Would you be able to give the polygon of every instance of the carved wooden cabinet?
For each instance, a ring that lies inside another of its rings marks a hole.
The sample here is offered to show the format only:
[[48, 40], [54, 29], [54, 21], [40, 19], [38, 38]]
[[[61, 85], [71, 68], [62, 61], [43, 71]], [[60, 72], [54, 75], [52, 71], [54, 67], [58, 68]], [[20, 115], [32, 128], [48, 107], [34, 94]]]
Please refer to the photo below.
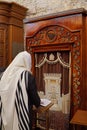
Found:
[[0, 1], [0, 67], [4, 67], [8, 66], [8, 65], [12, 60], [18, 52], [24, 49], [24, 37], [23, 22], [24, 17], [25, 19], [27, 8], [24, 7], [17, 4], [13, 2], [6, 2]]
[[[38, 90], [43, 90], [44, 92], [44, 83], [42, 79], [42, 70], [37, 71], [36, 66], [37, 65], [40, 69], [39, 62], [43, 63], [40, 59], [41, 57], [45, 57], [46, 60], [45, 60], [43, 61], [49, 62], [48, 64], [50, 64], [56, 62], [57, 57], [59, 56], [59, 60], [60, 64], [65, 65], [65, 68], [67, 67], [68, 69], [61, 69], [60, 65], [54, 65], [55, 67], [51, 69], [49, 70], [50, 67], [50, 65], [48, 65], [48, 67], [43, 68], [45, 74], [46, 70], [48, 70], [50, 71], [46, 73], [60, 73], [61, 71], [61, 83], [62, 87], [60, 97], [63, 93], [65, 95], [70, 89], [70, 111], [72, 116], [75, 113], [77, 109], [83, 109], [87, 110], [87, 60], [87, 12], [84, 8], [80, 8], [78, 9], [70, 10], [54, 14], [46, 15], [46, 16], [29, 19], [25, 19], [24, 21], [25, 39], [25, 46], [26, 50], [32, 54], [32, 69], [35, 76], [38, 81], [37, 83], [38, 87]], [[46, 55], [49, 59], [49, 61], [47, 61], [46, 57]], [[36, 59], [35, 58], [37, 56], [37, 64], [36, 63]], [[59, 54], [62, 54], [60, 58]], [[61, 57], [62, 57], [63, 60], [61, 60]], [[40, 86], [39, 84], [40, 81]]]

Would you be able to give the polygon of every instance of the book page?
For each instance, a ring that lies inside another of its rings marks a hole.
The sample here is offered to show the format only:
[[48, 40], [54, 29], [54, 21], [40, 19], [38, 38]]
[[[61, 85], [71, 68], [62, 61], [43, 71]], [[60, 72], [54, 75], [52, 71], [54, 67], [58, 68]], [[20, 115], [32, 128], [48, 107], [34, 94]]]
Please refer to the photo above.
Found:
[[52, 102], [48, 99], [41, 99], [41, 101], [40, 105], [42, 106], [46, 106], [50, 104]]

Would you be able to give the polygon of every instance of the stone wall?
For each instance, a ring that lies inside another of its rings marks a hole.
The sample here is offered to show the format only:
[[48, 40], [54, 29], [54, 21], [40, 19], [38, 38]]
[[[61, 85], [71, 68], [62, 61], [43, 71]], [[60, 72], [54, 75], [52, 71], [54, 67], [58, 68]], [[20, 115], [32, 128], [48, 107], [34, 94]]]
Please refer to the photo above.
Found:
[[10, 1], [10, 2], [12, 1], [17, 2], [17, 3], [22, 5], [28, 8], [29, 9], [27, 13], [27, 17], [33, 17], [40, 16], [52, 13], [60, 12], [66, 10], [79, 8], [83, 8], [87, 9], [87, 0], [4, 0], [6, 1]]

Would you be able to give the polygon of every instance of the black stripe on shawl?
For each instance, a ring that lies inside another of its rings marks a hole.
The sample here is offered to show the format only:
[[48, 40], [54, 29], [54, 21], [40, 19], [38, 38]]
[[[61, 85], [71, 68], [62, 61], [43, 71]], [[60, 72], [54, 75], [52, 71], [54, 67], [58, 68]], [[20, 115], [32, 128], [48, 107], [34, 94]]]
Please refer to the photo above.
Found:
[[[23, 113], [24, 112], [24, 109], [22, 110], [21, 103], [23, 98], [22, 99], [20, 98], [20, 101], [18, 100], [18, 102], [19, 104], [17, 105], [17, 100], [16, 100], [16, 108], [17, 108], [17, 112], [18, 112], [19, 123], [20, 122], [21, 127], [23, 127], [23, 125], [22, 124], [24, 124], [24, 126], [27, 129], [27, 124], [29, 124], [28, 120], [27, 120], [27, 117], [25, 116], [25, 113]], [[21, 92], [21, 89], [20, 89], [20, 92]], [[18, 98], [18, 95], [17, 95], [17, 98]], [[26, 106], [25, 106], [25, 109], [26, 109]], [[20, 88], [20, 87], [17, 87]], [[18, 110], [19, 107], [19, 110]], [[17, 94], [17, 93], [16, 93]], [[20, 94], [21, 94], [21, 93]], [[21, 96], [21, 95], [20, 95]], [[25, 104], [25, 103], [24, 104]], [[20, 115], [20, 116], [19, 115]], [[24, 119], [25, 118], [25, 119]]]
[[18, 118], [18, 126], [20, 130], [24, 130], [22, 123], [21, 123], [19, 115], [20, 115], [17, 103], [15, 100], [15, 105]]
[[[21, 82], [23, 78], [23, 72], [21, 75], [21, 81], [19, 79], [17, 86], [18, 86], [16, 92], [16, 97], [15, 104], [18, 117], [19, 123], [19, 128], [20, 130], [24, 130], [25, 127], [25, 130], [28, 130], [29, 128], [29, 119], [28, 121], [29, 117], [29, 113], [27, 109], [24, 101], [23, 94], [21, 87], [22, 87], [20, 82]], [[25, 77], [25, 76], [24, 75], [24, 77]], [[26, 85], [25, 84], [25, 86], [26, 86]], [[26, 89], [26, 88], [25, 87], [25, 89]], [[28, 127], [27, 128], [27, 126], [28, 126]]]
[[0, 95], [0, 116], [1, 114], [2, 106], [1, 97]]
[[[23, 98], [19, 100], [21, 101], [19, 101], [18, 96], [17, 90], [16, 93], [17, 98], [18, 102], [18, 106], [19, 104], [19, 102], [20, 102], [20, 105], [23, 111], [24, 116], [26, 119], [27, 123], [29, 123], [27, 119], [26, 113], [28, 116], [28, 112], [24, 101], [22, 90], [20, 89], [21, 98]], [[20, 85], [19, 87], [20, 83], [18, 86], [19, 89], [20, 87]]]
[[[20, 83], [18, 81], [18, 86], [20, 94], [22, 98], [22, 100], [20, 100], [21, 105], [23, 105], [24, 105], [25, 110], [28, 116], [29, 113], [27, 109], [24, 101], [23, 94]], [[23, 106], [22, 106], [22, 107], [23, 107]]]
[[1, 96], [0, 97], [0, 130], [2, 130], [2, 116], [1, 118], [2, 107]]

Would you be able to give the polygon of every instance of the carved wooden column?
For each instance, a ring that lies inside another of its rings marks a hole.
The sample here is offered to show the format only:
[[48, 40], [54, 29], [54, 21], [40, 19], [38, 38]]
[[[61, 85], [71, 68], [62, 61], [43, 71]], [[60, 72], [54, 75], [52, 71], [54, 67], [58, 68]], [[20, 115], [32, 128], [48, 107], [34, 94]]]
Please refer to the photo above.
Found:
[[23, 22], [24, 17], [25, 19], [27, 8], [24, 7], [16, 3], [12, 2], [6, 2], [0, 1], [0, 67], [6, 67], [12, 60], [18, 52], [24, 49], [24, 37]]

